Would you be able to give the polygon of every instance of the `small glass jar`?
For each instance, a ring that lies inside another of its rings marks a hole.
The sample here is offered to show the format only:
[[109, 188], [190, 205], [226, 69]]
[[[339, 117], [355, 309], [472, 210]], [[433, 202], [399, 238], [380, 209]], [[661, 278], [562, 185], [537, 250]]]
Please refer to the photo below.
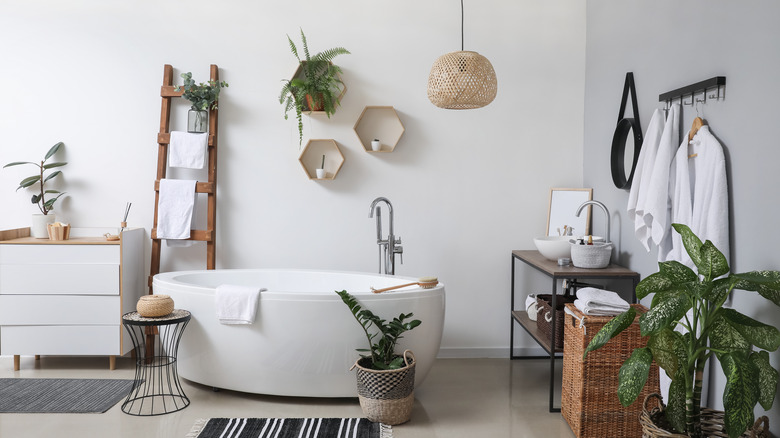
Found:
[[204, 110], [198, 110], [190, 109], [188, 112], [188, 119], [187, 132], [194, 133], [204, 133], [208, 131], [208, 112]]

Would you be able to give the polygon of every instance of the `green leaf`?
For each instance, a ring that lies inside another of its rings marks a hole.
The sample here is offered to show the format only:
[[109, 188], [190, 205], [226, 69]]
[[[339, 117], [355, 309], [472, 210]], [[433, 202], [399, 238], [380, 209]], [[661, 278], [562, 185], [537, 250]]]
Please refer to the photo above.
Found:
[[755, 365], [758, 370], [759, 394], [759, 402], [763, 408], [767, 411], [771, 409], [777, 391], [778, 377], [778, 371], [773, 368], [770, 363], [769, 354], [765, 351], [751, 353], [749, 360]]
[[715, 280], [712, 284], [712, 288], [701, 296], [717, 307], [721, 307], [728, 297], [728, 296], [737, 280], [731, 276]]
[[723, 395], [723, 403], [725, 412], [724, 423], [729, 437], [736, 438], [746, 431], [754, 422], [754, 415], [753, 410], [759, 398], [758, 377], [759, 372], [754, 363], [746, 359], [740, 354], [725, 354], [720, 357], [721, 365], [727, 380]]
[[43, 166], [44, 169], [48, 169], [56, 167], [60, 167], [65, 165], [68, 163], [66, 162], [57, 162], [53, 163], [45, 164]]
[[16, 189], [25, 188], [31, 186], [36, 183], [40, 181], [40, 175], [34, 175], [24, 179], [19, 183], [19, 187]]
[[46, 177], [43, 182], [45, 182], [44, 183], [61, 174], [61, 171], [58, 170], [58, 171], [53, 172]]
[[688, 298], [685, 294], [669, 294], [665, 300], [655, 305], [647, 312], [640, 316], [639, 322], [641, 335], [645, 336], [656, 333], [666, 328], [673, 328], [673, 324], [680, 320], [690, 308], [690, 302]]
[[44, 161], [45, 161], [56, 153], [63, 144], [62, 142], [58, 142], [58, 143], [51, 147], [47, 153], [46, 153]]
[[687, 225], [674, 223], [672, 226], [681, 236], [682, 241], [687, 253], [696, 266], [700, 273], [705, 272], [702, 268], [702, 262], [700, 252], [700, 248], [702, 244], [701, 240], [693, 233]]
[[767, 325], [753, 319], [733, 309], [725, 308], [721, 312], [726, 321], [744, 337], [750, 343], [762, 349], [770, 351], [775, 351], [780, 345], [780, 331], [773, 326]]
[[13, 163], [6, 164], [3, 168], [20, 165], [25, 164], [31, 164], [37, 166], [39, 165], [37, 163], [29, 162], [11, 162]]
[[663, 274], [664, 277], [672, 281], [672, 283], [677, 284], [686, 283], [699, 280], [699, 276], [690, 268], [677, 261], [668, 261], [659, 263], [659, 272]]
[[642, 299], [651, 293], [657, 293], [677, 288], [672, 279], [666, 276], [661, 271], [648, 276], [639, 282], [636, 288], [636, 294], [638, 299]]
[[685, 369], [687, 362], [687, 351], [683, 342], [683, 335], [676, 331], [667, 328], [650, 337], [646, 346], [651, 350], [654, 359], [659, 366], [666, 371], [668, 376], [673, 376], [677, 374], [678, 370]]
[[686, 429], [686, 399], [685, 372], [682, 368], [672, 380], [668, 393], [668, 400], [665, 412], [666, 417], [669, 422], [676, 431], [684, 434]]
[[725, 257], [714, 245], [711, 241], [707, 240], [700, 248], [701, 260], [702, 267], [699, 268], [699, 272], [709, 279], [714, 279], [728, 273], [729, 269], [728, 263]]
[[50, 194], [61, 193], [60, 191], [51, 189], [46, 189], [44, 193]]
[[618, 397], [622, 405], [627, 407], [634, 402], [641, 392], [647, 380], [653, 359], [651, 351], [647, 348], [637, 348], [621, 367], [619, 373]]
[[596, 334], [587, 347], [583, 355], [583, 358], [587, 357], [587, 353], [600, 348], [613, 338], [632, 324], [636, 315], [636, 310], [632, 307], [627, 311], [616, 316], [602, 327]]
[[41, 197], [42, 196], [38, 194], [31, 196], [31, 203], [33, 204], [37, 204], [39, 201]]
[[736, 289], [751, 291], [757, 291], [763, 297], [771, 301], [776, 305], [780, 306], [780, 272], [776, 271], [768, 271], [755, 271], [732, 275], [738, 279], [734, 287]]
[[751, 350], [751, 345], [731, 324], [730, 325], [720, 313], [711, 323], [709, 337], [711, 348], [718, 350], [729, 352], [741, 352], [746, 353]]

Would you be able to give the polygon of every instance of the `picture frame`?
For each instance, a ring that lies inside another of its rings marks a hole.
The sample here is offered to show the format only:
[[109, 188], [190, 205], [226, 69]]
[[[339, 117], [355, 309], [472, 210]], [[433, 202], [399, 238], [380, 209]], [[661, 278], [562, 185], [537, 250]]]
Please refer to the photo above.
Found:
[[553, 236], [564, 235], [564, 226], [573, 228], [571, 235], [576, 236], [590, 235], [591, 209], [592, 205], [588, 205], [583, 213], [578, 218], [576, 214], [577, 208], [583, 203], [592, 199], [593, 188], [551, 188], [550, 191], [546, 233], [547, 236]]

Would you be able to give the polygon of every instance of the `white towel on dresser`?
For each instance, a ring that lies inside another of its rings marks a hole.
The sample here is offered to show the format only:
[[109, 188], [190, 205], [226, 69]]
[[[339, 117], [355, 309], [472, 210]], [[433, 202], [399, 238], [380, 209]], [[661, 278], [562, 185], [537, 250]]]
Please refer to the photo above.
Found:
[[170, 136], [168, 164], [171, 167], [175, 167], [195, 169], [202, 169], [204, 166], [208, 140], [208, 133], [191, 133], [179, 131], [171, 131]]
[[229, 325], [244, 324], [252, 324], [255, 320], [259, 294], [266, 289], [257, 287], [225, 284], [216, 287], [215, 301], [216, 315], [220, 323]]
[[190, 235], [192, 216], [195, 200], [195, 189], [196, 181], [192, 180], [182, 180], [160, 179], [158, 206], [157, 229], [157, 238], [164, 239], [188, 239]]

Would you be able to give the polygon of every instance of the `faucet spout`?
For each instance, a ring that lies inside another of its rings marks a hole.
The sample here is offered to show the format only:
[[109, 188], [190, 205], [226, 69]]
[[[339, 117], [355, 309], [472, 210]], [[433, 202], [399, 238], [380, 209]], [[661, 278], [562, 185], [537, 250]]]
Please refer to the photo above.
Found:
[[586, 206], [591, 205], [596, 205], [600, 207], [603, 211], [606, 217], [606, 243], [611, 242], [610, 235], [610, 229], [611, 231], [610, 222], [610, 216], [607, 207], [603, 203], [594, 200], [590, 200], [583, 203], [579, 206], [576, 212], [576, 216], [579, 217], [582, 211]]
[[[391, 203], [386, 197], [378, 197], [372, 201], [369, 210], [369, 218], [373, 218], [376, 211], [377, 242], [379, 249], [379, 271], [381, 274], [382, 268], [382, 259], [384, 255], [384, 264], [385, 274], [394, 275], [395, 265], [395, 254], [401, 254], [401, 263], [403, 263], [402, 253], [404, 249], [400, 246], [401, 238], [394, 235], [394, 221], [393, 208]], [[378, 203], [385, 203], [389, 212], [389, 233], [386, 240], [382, 240], [381, 209]]]
[[373, 218], [374, 210], [378, 203], [383, 202], [385, 203], [388, 209], [389, 213], [389, 233], [392, 237], [393, 233], [393, 208], [391, 202], [385, 197], [378, 197], [373, 200], [370, 206], [369, 211], [369, 218]]

